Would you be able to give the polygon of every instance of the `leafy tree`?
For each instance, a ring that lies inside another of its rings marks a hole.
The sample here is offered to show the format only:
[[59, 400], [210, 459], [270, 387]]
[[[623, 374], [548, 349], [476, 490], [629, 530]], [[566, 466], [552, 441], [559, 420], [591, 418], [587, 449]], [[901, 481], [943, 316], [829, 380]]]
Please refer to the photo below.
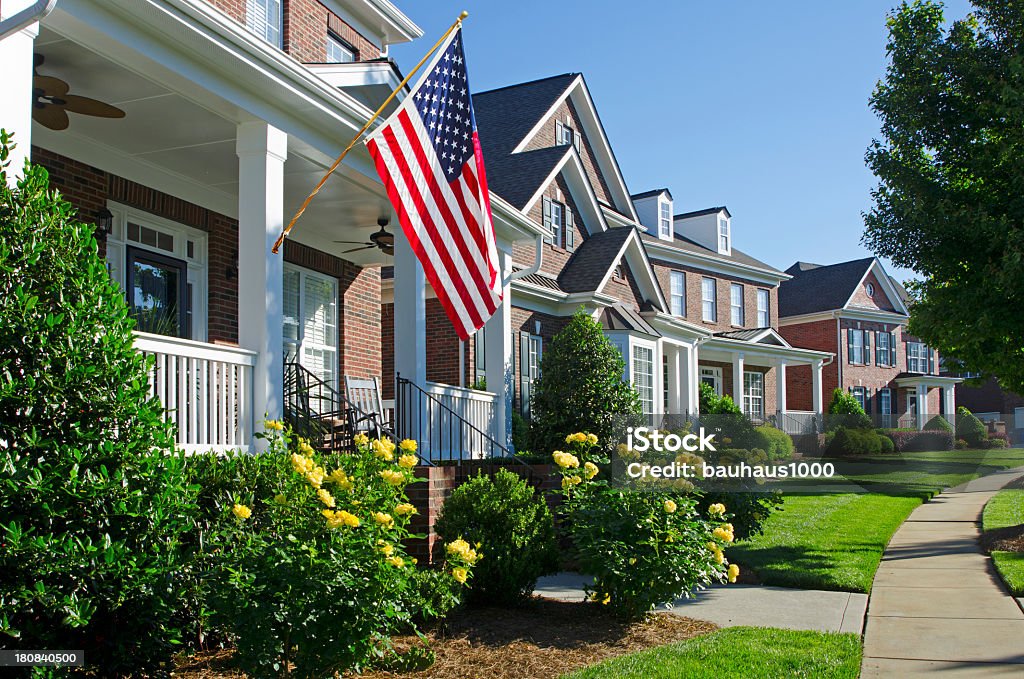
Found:
[[0, 129], [0, 329], [0, 551], [0, 646], [39, 649], [86, 649], [86, 660], [98, 677], [163, 673], [182, 631], [177, 623], [186, 571], [181, 568], [180, 536], [192, 527], [196, 494], [186, 481], [183, 456], [170, 453], [174, 444], [158, 401], [148, 398], [147, 361], [133, 349], [132, 326], [123, 296], [98, 254], [92, 227], [78, 221], [71, 206], [49, 188], [46, 170], [29, 165], [14, 189], [6, 183], [11, 136]]
[[872, 421], [854, 396], [840, 388], [836, 388], [833, 392], [832, 399], [828, 408], [829, 417], [826, 418], [826, 429], [831, 430], [841, 426], [859, 429], [871, 429]]
[[567, 326], [554, 338], [542, 356], [540, 377], [535, 381], [531, 410], [533, 418], [531, 436], [535, 452], [564, 447], [566, 435], [581, 431], [596, 434], [602, 446], [614, 446], [626, 426], [642, 424], [642, 411], [638, 393], [624, 378], [625, 363], [620, 352], [605, 336], [599, 323], [581, 309], [575, 313]]
[[1024, 188], [1024, 9], [1018, 0], [972, 0], [976, 11], [946, 27], [941, 3], [919, 0], [901, 5], [889, 16], [888, 71], [871, 97], [871, 105], [882, 121], [882, 139], [872, 143], [865, 160], [880, 182], [873, 192], [874, 206], [865, 216], [864, 243], [876, 253], [919, 273], [922, 279], [909, 285], [914, 300], [909, 330], [968, 368], [997, 376], [1007, 388], [1024, 391], [1024, 315], [1013, 312], [1024, 304], [1024, 203], [1019, 198]]

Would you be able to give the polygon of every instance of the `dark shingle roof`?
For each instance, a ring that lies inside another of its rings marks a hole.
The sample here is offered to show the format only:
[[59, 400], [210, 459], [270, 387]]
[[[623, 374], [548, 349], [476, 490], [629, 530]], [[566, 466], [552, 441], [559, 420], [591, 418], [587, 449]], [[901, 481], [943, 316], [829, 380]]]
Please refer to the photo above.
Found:
[[825, 311], [836, 310], [843, 308], [873, 262], [873, 256], [827, 266], [811, 265], [799, 262], [795, 264], [786, 271], [792, 278], [781, 283], [779, 290], [779, 315], [785, 317]]
[[764, 332], [765, 328], [755, 328], [736, 331], [721, 332], [715, 333], [716, 336], [731, 339], [746, 341], [751, 340], [758, 335]]
[[518, 143], [523, 139], [578, 75], [573, 72], [483, 92], [473, 95], [474, 113], [481, 145], [485, 158], [490, 159], [509, 155]]
[[721, 212], [721, 211], [725, 211], [730, 218], [731, 216], [726, 206], [717, 206], [694, 211], [687, 212], [674, 215], [674, 219], [683, 219]]
[[506, 156], [496, 155], [487, 157], [486, 168], [488, 188], [506, 200], [516, 208], [522, 210], [530, 199], [541, 186], [555, 166], [571, 151], [571, 147], [561, 146], [540, 149]]
[[634, 310], [624, 305], [617, 303], [602, 310], [598, 320], [605, 330], [622, 330], [639, 332], [656, 337], [661, 335], [647, 321]]
[[617, 256], [626, 240], [635, 229], [628, 227], [619, 227], [592, 235], [583, 242], [563, 268], [558, 279], [559, 284], [563, 290], [570, 293], [587, 292], [596, 292], [608, 271], [617, 263]]
[[[562, 292], [557, 280], [547, 275], [540, 273], [532, 273], [521, 277], [517, 280], [539, 287], [545, 288], [557, 292]], [[524, 269], [513, 266], [513, 274]]]
[[658, 195], [662, 193], [667, 193], [670, 199], [673, 198], [668, 188], [659, 188], [631, 195], [631, 200], [638, 200]]
[[674, 234], [674, 240], [670, 243], [650, 234], [642, 233], [641, 237], [646, 242], [664, 245], [670, 245], [679, 250], [686, 252], [760, 268], [771, 272], [782, 273], [770, 265], [747, 254], [735, 247], [731, 249], [731, 255], [723, 255], [688, 238]]

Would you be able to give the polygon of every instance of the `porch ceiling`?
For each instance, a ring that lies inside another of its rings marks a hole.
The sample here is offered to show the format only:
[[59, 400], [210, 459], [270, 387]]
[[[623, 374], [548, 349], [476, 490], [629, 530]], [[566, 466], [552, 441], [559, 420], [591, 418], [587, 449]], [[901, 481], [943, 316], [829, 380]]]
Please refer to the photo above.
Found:
[[[43, 25], [36, 41], [36, 52], [46, 57], [39, 74], [57, 77], [70, 84], [70, 93], [102, 100], [126, 111], [123, 119], [105, 119], [71, 113], [69, 129], [54, 132], [34, 122], [32, 133], [34, 144], [224, 214], [237, 217], [238, 161], [235, 150], [237, 124], [252, 117], [224, 98], [192, 82], [187, 89], [170, 87], [148, 73], [150, 66], [143, 56], [127, 65], [123, 55], [116, 61]], [[292, 239], [364, 266], [390, 264], [392, 258], [375, 249], [342, 254], [356, 245], [338, 244], [334, 240], [366, 241], [377, 228], [377, 217], [391, 216], [391, 208], [378, 181], [344, 166], [324, 187], [293, 231]], [[324, 156], [298, 138], [289, 136], [289, 156], [285, 164], [285, 223], [324, 172]], [[394, 219], [388, 230], [398, 227]]]

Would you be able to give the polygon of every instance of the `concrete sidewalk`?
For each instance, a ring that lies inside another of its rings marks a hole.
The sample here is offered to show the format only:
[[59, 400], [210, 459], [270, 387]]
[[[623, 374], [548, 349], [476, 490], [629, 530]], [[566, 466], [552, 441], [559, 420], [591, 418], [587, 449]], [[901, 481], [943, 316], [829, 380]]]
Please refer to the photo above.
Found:
[[1024, 676], [1024, 613], [999, 580], [989, 559], [978, 547], [981, 514], [986, 502], [1003, 486], [1024, 474], [1023, 467], [979, 478], [941, 494], [917, 508], [893, 536], [875, 578], [866, 617], [862, 677], [913, 677], [940, 672], [949, 677]]
[[[715, 586], [698, 593], [695, 599], [680, 599], [670, 611], [679, 615], [712, 622], [720, 626], [758, 626], [805, 630], [861, 633], [868, 595], [852, 593], [735, 584]], [[573, 573], [562, 573], [557, 575], [539, 579], [535, 592], [541, 596], [568, 601], [578, 601], [584, 598], [583, 588], [592, 580], [588, 577]]]

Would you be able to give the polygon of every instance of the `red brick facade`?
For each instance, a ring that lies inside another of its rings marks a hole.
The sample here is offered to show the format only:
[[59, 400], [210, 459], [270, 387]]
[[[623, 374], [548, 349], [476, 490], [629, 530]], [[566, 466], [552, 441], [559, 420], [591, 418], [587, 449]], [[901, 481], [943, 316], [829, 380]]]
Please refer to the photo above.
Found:
[[[685, 317], [687, 321], [704, 327], [713, 332], [726, 332], [759, 327], [757, 320], [757, 290], [767, 290], [769, 294], [769, 305], [770, 327], [778, 327], [778, 287], [738, 277], [722, 275], [697, 268], [683, 266], [662, 260], [653, 259], [652, 264], [660, 286], [666, 297], [666, 301], [670, 303], [671, 284], [671, 271], [682, 271], [685, 275]], [[713, 278], [716, 282], [717, 304], [716, 321], [703, 321], [702, 282], [703, 278]], [[740, 328], [731, 324], [731, 283], [738, 283], [744, 285], [744, 324]]]

